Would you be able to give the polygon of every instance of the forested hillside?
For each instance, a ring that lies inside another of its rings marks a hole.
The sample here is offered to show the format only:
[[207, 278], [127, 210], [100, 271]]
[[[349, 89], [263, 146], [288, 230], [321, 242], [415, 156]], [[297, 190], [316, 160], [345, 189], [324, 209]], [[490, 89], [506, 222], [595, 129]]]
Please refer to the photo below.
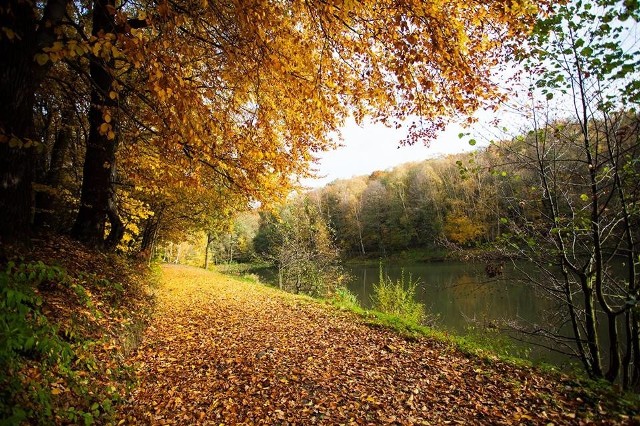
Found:
[[[386, 171], [376, 171], [370, 175], [335, 181], [322, 188], [310, 191], [292, 200], [290, 209], [297, 211], [296, 218], [317, 216], [330, 231], [343, 257], [367, 256], [371, 258], [384, 257], [411, 249], [424, 249], [449, 251], [482, 246], [495, 249], [501, 236], [510, 235], [516, 224], [535, 226], [547, 212], [540, 202], [544, 184], [566, 187], [565, 194], [571, 204], [585, 203], [589, 185], [579, 168], [582, 158], [579, 123], [562, 121], [548, 124], [549, 128], [534, 130], [511, 139], [497, 142], [469, 154], [459, 154], [402, 165]], [[635, 113], [623, 113], [607, 119], [614, 120], [619, 144], [616, 148], [626, 165], [624, 188], [632, 199], [637, 197], [638, 184], [635, 178], [637, 172], [638, 140], [640, 124]], [[257, 253], [268, 252], [268, 236], [283, 218], [264, 214], [255, 247]], [[607, 127], [613, 124], [597, 121], [589, 131], [597, 138], [607, 138]], [[599, 157], [604, 172], [613, 159], [604, 151]], [[542, 131], [554, 133], [541, 141]], [[547, 168], [553, 168], [553, 174], [547, 174]], [[603, 174], [602, 180], [613, 178]]]

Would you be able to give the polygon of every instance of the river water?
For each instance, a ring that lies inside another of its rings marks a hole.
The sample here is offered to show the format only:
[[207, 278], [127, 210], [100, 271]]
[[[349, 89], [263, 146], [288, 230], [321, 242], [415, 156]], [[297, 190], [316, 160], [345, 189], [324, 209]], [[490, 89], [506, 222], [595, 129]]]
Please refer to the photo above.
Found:
[[[514, 332], [509, 330], [507, 323], [516, 323], [523, 325], [539, 324], [549, 316], [554, 307], [551, 301], [540, 294], [534, 286], [525, 283], [521, 280], [522, 272], [535, 273], [531, 266], [524, 264], [506, 264], [502, 274], [495, 278], [489, 278], [485, 271], [486, 264], [454, 262], [438, 262], [406, 265], [384, 265], [384, 274], [393, 280], [398, 280], [403, 272], [406, 281], [410, 275], [412, 280], [418, 280], [416, 291], [416, 300], [424, 304], [427, 312], [434, 319], [436, 328], [460, 335], [465, 335], [471, 332], [476, 334], [489, 330], [505, 336], [517, 336]], [[379, 281], [379, 266], [347, 266], [346, 270], [352, 278], [346, 286], [357, 295], [360, 302], [364, 307], [371, 307], [372, 303], [373, 286]], [[544, 361], [559, 365], [569, 362], [567, 357], [538, 346], [509, 339], [519, 356], [525, 356], [535, 361]]]
[[[489, 325], [506, 318], [535, 322], [540, 318], [548, 304], [537, 296], [535, 290], [530, 286], [516, 283], [514, 279], [517, 273], [512, 266], [505, 266], [504, 274], [497, 279], [488, 279], [482, 264], [451, 262], [439, 262], [426, 264], [404, 265], [384, 265], [384, 274], [396, 281], [404, 270], [405, 282], [410, 275], [414, 281], [418, 280], [416, 299], [424, 304], [428, 312], [439, 317], [441, 327], [456, 333], [464, 332], [471, 322]], [[348, 284], [348, 288], [357, 295], [364, 307], [371, 307], [371, 297], [373, 293], [373, 285], [379, 281], [379, 266], [353, 266], [345, 268], [352, 278]]]

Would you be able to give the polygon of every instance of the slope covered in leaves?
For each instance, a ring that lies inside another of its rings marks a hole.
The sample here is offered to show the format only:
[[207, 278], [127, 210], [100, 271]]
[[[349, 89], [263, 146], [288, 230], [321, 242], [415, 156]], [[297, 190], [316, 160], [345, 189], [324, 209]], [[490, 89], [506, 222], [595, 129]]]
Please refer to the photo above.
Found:
[[122, 415], [127, 423], [162, 424], [533, 424], [629, 423], [631, 418], [607, 412], [606, 404], [592, 393], [588, 396], [571, 382], [550, 378], [532, 371], [497, 362], [490, 363], [464, 355], [448, 344], [427, 339], [406, 340], [392, 331], [369, 326], [356, 317], [310, 300], [202, 270], [180, 266], [165, 266], [163, 283], [158, 295], [158, 310], [136, 354], [140, 384]]
[[52, 234], [42, 234], [33, 238], [29, 247], [0, 243], [0, 425], [112, 424], [116, 405], [123, 401], [135, 381], [126, 357], [136, 344], [152, 308], [151, 278], [146, 264], [90, 249], [63, 236]]

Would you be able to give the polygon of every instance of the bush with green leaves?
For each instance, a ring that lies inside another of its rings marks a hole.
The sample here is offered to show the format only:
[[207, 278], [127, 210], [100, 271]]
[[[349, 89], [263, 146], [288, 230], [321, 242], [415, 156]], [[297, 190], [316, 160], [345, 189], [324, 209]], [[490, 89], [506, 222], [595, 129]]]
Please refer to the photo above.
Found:
[[372, 297], [373, 305], [375, 309], [388, 314], [394, 315], [412, 324], [421, 324], [425, 318], [425, 308], [423, 304], [416, 301], [415, 296], [416, 290], [419, 280], [413, 280], [410, 273], [406, 279], [403, 268], [400, 279], [394, 281], [389, 276], [384, 274], [382, 266], [380, 264], [379, 273], [379, 280], [377, 284], [374, 284], [374, 292]]
[[49, 282], [64, 280], [66, 276], [61, 269], [47, 266], [40, 262], [28, 264], [19, 264], [9, 263], [4, 271], [0, 272], [0, 417], [2, 424], [18, 424], [32, 418], [31, 413], [38, 411], [44, 418], [52, 415], [51, 390], [38, 383], [31, 382], [29, 387], [24, 387], [29, 378], [24, 375], [22, 366], [27, 362], [35, 363], [43, 373], [49, 372], [52, 365], [59, 363], [69, 364], [72, 353], [70, 346], [59, 337], [55, 328], [41, 312], [42, 299], [32, 290], [37, 286]]
[[[100, 370], [100, 363], [92, 353], [93, 347], [101, 343], [90, 339], [71, 328], [60, 329], [55, 322], [56, 318], [48, 318], [47, 304], [41, 294], [59, 291], [70, 295], [89, 312], [95, 313], [88, 291], [67, 273], [64, 269], [39, 262], [19, 263], [9, 262], [0, 273], [0, 425], [69, 423], [74, 424], [92, 424], [100, 420], [108, 420], [113, 414], [113, 403], [119, 398], [117, 389], [111, 385], [96, 389], [92, 374]], [[118, 370], [108, 375], [121, 374]], [[105, 285], [96, 281], [96, 286]]]
[[330, 300], [337, 306], [341, 308], [356, 311], [360, 310], [361, 308], [360, 304], [356, 295], [347, 288], [343, 286], [338, 286], [335, 290]]

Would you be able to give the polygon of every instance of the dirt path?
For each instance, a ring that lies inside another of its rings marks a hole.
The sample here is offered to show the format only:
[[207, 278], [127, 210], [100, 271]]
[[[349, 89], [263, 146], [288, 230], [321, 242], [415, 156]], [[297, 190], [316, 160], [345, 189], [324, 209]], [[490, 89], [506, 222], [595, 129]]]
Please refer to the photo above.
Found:
[[197, 269], [179, 266], [165, 266], [162, 286], [158, 292], [158, 310], [135, 357], [140, 366], [140, 384], [123, 414], [126, 424], [301, 424], [562, 424], [579, 424], [591, 418], [605, 417], [576, 396], [571, 387], [499, 362], [489, 364], [462, 354], [445, 344], [428, 340], [407, 341], [393, 332], [368, 326], [351, 315], [338, 312], [328, 307], [267, 288]]

